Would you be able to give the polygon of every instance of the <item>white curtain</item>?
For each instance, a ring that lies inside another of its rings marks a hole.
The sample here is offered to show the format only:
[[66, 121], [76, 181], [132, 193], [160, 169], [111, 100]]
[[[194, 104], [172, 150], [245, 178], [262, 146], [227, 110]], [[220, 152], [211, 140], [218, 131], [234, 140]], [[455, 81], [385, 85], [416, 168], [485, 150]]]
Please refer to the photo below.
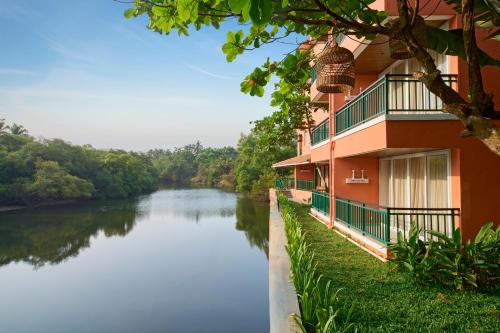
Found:
[[425, 208], [425, 157], [416, 157], [410, 159], [410, 207], [415, 208]]
[[380, 160], [380, 168], [379, 191], [379, 205], [384, 206], [390, 206], [389, 196], [390, 197], [389, 191], [390, 187], [391, 160]]
[[428, 185], [427, 183], [428, 200], [427, 204], [429, 208], [444, 208], [448, 207], [448, 198], [447, 155], [435, 155], [433, 156], [428, 156], [427, 161], [428, 174], [427, 175]]
[[407, 159], [397, 159], [393, 161], [393, 179], [392, 202], [393, 207], [406, 207], [407, 203]]

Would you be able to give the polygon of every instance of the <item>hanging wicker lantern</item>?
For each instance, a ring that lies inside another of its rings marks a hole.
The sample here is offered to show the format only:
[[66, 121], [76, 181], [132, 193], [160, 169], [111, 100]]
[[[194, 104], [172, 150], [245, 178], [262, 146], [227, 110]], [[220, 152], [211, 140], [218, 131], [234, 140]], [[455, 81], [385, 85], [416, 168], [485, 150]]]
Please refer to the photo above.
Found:
[[347, 49], [334, 44], [332, 47], [328, 47], [320, 54], [316, 63], [317, 78], [316, 83], [317, 90], [324, 93], [345, 93], [350, 91], [353, 89], [355, 81], [355, 76], [354, 55]]
[[[394, 59], [408, 59], [413, 57], [409, 51], [405, 43], [399, 40], [391, 38], [389, 41], [390, 57]], [[415, 23], [412, 29], [412, 33], [415, 38], [420, 46], [426, 48], [427, 44], [426, 29], [426, 25], [424, 19], [420, 16], [416, 16]], [[401, 28], [399, 19], [393, 19], [388, 22], [387, 27], [397, 33]]]

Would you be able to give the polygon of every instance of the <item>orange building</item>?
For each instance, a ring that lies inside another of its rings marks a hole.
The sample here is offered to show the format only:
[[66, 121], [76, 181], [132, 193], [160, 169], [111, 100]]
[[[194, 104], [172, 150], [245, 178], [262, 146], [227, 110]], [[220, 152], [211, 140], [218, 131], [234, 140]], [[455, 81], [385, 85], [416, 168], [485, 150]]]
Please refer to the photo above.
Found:
[[[460, 137], [464, 126], [455, 116], [443, 113], [441, 100], [411, 75], [421, 68], [415, 59], [393, 60], [389, 55], [389, 48], [386, 37], [380, 36], [371, 41], [337, 37], [337, 44], [352, 51], [355, 57], [356, 83], [350, 94], [323, 94], [316, 89], [314, 65], [310, 93], [311, 101], [323, 107], [313, 113], [315, 127], [310, 131], [298, 131], [297, 156], [275, 164], [274, 168], [291, 167], [295, 170], [293, 179], [277, 181], [277, 188], [289, 190], [294, 200], [312, 204], [311, 213], [319, 220], [343, 233], [377, 255], [387, 258], [386, 244], [395, 241], [399, 230], [406, 236], [412, 222], [422, 227], [422, 238], [430, 237], [426, 231], [435, 230], [449, 234], [460, 226], [464, 240], [473, 238], [481, 226], [491, 221], [500, 223], [500, 159], [475, 137]], [[467, 65], [457, 57], [432, 53], [446, 82], [464, 96], [467, 92]], [[447, 29], [455, 28], [460, 24], [458, 15], [442, 1], [433, 12], [420, 14], [425, 17], [426, 24]], [[484, 73], [485, 90], [495, 94], [495, 106], [500, 105], [500, 89], [494, 77], [500, 74], [498, 68], [486, 67]], [[496, 59], [500, 57], [498, 42], [478, 40], [480, 46]], [[378, 0], [373, 5], [397, 17], [394, 1]], [[312, 51], [318, 55], [329, 44], [317, 43]]]

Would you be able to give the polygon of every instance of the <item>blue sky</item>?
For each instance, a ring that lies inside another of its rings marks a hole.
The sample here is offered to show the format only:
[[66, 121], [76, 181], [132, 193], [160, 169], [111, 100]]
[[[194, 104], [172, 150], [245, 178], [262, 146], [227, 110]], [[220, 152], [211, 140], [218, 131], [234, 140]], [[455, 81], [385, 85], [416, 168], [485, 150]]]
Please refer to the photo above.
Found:
[[107, 0], [32, 0], [28, 1], [0, 0], [0, 118], [23, 124], [34, 135], [48, 138], [59, 137], [76, 144], [90, 144], [99, 148], [116, 148], [136, 150], [146, 150], [152, 148], [172, 148], [199, 140], [206, 146], [236, 145], [241, 133], [247, 133], [251, 126], [249, 122], [270, 113], [269, 96], [261, 98], [244, 95], [238, 90], [241, 79], [269, 56], [278, 59], [293, 46], [274, 44], [263, 49], [247, 53], [231, 63], [227, 63], [221, 49], [227, 31], [237, 27], [234, 23], [226, 24], [221, 30], [207, 29], [192, 32], [191, 37], [162, 36], [146, 29], [146, 18], [126, 20], [122, 12], [130, 6]]

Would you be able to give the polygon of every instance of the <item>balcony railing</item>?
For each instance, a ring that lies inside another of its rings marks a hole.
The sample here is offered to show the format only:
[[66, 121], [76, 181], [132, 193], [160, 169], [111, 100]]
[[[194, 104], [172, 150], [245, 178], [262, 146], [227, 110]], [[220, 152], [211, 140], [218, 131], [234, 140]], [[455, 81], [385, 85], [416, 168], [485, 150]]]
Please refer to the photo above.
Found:
[[275, 181], [275, 188], [279, 190], [283, 190], [296, 189], [306, 191], [313, 191], [314, 187], [314, 181], [309, 179], [304, 179], [284, 178], [280, 178]]
[[411, 224], [415, 224], [421, 228], [421, 239], [425, 241], [430, 239], [429, 231], [436, 231], [451, 236], [455, 229], [455, 221], [459, 214], [459, 209], [455, 208], [397, 208], [374, 206], [368, 208], [368, 204], [347, 199], [335, 198], [335, 219], [339, 221], [369, 237], [386, 244], [397, 240], [398, 233], [401, 232], [405, 240], [408, 236]]
[[[335, 134], [337, 135], [361, 124], [382, 114], [427, 114], [438, 113], [442, 111], [442, 102], [437, 96], [429, 91], [422, 82], [415, 79], [412, 75], [400, 74], [391, 74], [382, 77], [371, 85], [351, 101], [339, 110], [335, 115]], [[446, 84], [456, 89], [457, 75], [441, 75]]]
[[296, 188], [300, 190], [307, 191], [313, 191], [314, 187], [314, 182], [313, 180], [303, 179], [296, 179]]
[[292, 178], [281, 178], [275, 180], [275, 188], [278, 190], [286, 190], [293, 189], [295, 186], [295, 180]]
[[313, 191], [312, 194], [312, 208], [313, 208], [324, 215], [329, 216], [330, 212], [330, 197], [329, 193]]
[[321, 123], [312, 130], [311, 135], [311, 143], [313, 146], [327, 140], [329, 140], [330, 136], [329, 125], [329, 119], [327, 119]]

